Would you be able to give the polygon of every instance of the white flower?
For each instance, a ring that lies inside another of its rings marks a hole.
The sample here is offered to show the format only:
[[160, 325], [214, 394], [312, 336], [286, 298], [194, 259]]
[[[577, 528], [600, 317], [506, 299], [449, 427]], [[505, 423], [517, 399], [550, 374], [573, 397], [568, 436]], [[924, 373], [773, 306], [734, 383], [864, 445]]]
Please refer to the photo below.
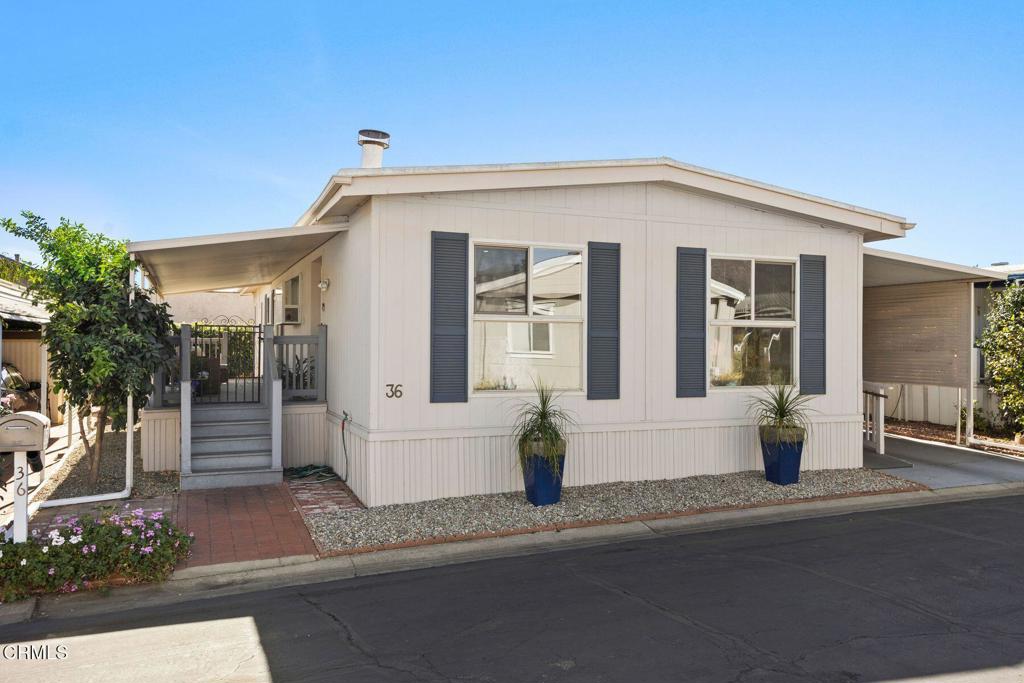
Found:
[[3, 553], [1, 549], [0, 551], [0, 558], [4, 557], [3, 556]]
[[80, 542], [81, 542], [82, 538], [80, 535], [73, 535], [69, 538], [69, 542], [72, 544], [76, 544]]
[[21, 567], [22, 566], [25, 566], [27, 563], [27, 559], [23, 558], [20, 562]]
[[43, 546], [41, 550], [44, 554], [47, 553], [48, 553], [48, 546]]
[[52, 529], [48, 534], [50, 538], [54, 538], [60, 536], [60, 531], [56, 529]]
[[57, 535], [52, 538], [51, 545], [55, 546], [59, 546], [64, 544], [65, 540], [62, 536]]

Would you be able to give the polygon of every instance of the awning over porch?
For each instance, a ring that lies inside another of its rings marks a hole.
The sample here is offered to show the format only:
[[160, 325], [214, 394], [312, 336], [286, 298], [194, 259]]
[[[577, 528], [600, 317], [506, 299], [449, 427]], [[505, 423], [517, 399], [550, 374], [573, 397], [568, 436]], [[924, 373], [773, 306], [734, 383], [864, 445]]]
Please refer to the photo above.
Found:
[[348, 227], [344, 222], [325, 225], [281, 228], [129, 243], [128, 249], [144, 267], [159, 292], [163, 295], [262, 285], [270, 282], [308, 254]]
[[868, 287], [944, 282], [1000, 281], [1005, 279], [1005, 274], [990, 270], [923, 258], [899, 253], [864, 247], [863, 286]]
[[863, 270], [863, 380], [872, 383], [959, 387], [967, 390], [975, 383], [977, 370], [974, 361], [975, 309], [974, 283], [1004, 280], [1004, 275], [993, 271], [879, 250], [865, 248]]

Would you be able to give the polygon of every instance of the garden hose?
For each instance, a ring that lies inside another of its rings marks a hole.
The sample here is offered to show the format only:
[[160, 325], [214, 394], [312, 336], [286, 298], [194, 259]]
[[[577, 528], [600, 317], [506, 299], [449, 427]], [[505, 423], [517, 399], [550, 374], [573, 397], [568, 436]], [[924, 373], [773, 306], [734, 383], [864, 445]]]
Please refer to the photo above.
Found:
[[292, 480], [309, 480], [309, 483], [321, 483], [335, 480], [340, 478], [329, 466], [319, 465], [306, 465], [308, 466], [288, 468], [285, 471], [285, 476]]

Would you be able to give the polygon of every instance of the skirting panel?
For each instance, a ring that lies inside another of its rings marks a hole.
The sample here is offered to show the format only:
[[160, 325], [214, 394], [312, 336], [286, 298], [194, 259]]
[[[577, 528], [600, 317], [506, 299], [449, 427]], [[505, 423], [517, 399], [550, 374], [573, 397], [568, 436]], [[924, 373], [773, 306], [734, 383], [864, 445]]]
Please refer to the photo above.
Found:
[[315, 464], [327, 464], [327, 410], [325, 404], [308, 405], [284, 405], [282, 416], [282, 464], [284, 468]]
[[[367, 441], [350, 431], [346, 434], [349, 453], [349, 485], [366, 505], [373, 506], [450, 497], [521, 490], [522, 482], [509, 436], [476, 436], [379, 441]], [[573, 486], [620, 481], [671, 479], [704, 474], [715, 474], [762, 469], [757, 432], [753, 426], [718, 426], [577, 433], [570, 440], [565, 479], [566, 485]], [[863, 451], [860, 421], [815, 422], [805, 446], [802, 466], [804, 470], [856, 468], [862, 466]], [[340, 429], [331, 428], [332, 466], [341, 473]]]
[[144, 471], [176, 471], [180, 469], [180, 412], [176, 409], [144, 410], [141, 415], [141, 453]]
[[[282, 463], [285, 468], [313, 464], [324, 464], [328, 461], [326, 404], [301, 405], [285, 404], [282, 414]], [[144, 471], [180, 470], [180, 414], [177, 408], [156, 410], [144, 410], [142, 414], [142, 436], [141, 445]]]

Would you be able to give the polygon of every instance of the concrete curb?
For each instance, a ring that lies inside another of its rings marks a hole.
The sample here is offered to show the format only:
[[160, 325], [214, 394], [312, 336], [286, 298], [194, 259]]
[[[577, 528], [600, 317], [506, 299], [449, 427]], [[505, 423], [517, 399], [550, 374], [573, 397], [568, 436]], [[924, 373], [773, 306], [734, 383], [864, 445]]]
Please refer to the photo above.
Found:
[[893, 493], [730, 510], [668, 518], [610, 524], [418, 546], [314, 559], [308, 555], [278, 560], [231, 563], [183, 570], [166, 583], [124, 587], [105, 595], [92, 592], [41, 596], [37, 609], [26, 617], [61, 619], [122, 610], [151, 608], [186, 601], [219, 597], [255, 591], [407, 571], [500, 558], [529, 555], [614, 543], [850, 514], [993, 498], [1024, 494], [1024, 482]]
[[261, 560], [244, 561], [189, 567], [175, 571], [168, 580], [173, 581], [179, 581], [228, 574], [247, 572], [313, 562], [317, 560], [317, 555], [308, 554]]
[[27, 599], [11, 603], [0, 604], [0, 626], [10, 624], [18, 623], [30, 620], [35, 612], [38, 600], [35, 596]]

